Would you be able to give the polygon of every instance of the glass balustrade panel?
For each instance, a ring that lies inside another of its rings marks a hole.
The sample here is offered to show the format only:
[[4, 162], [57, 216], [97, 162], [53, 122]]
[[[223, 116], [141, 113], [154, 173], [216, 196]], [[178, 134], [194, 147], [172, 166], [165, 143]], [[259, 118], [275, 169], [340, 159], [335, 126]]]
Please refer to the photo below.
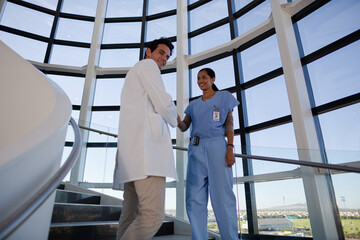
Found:
[[[234, 180], [233, 189], [236, 200], [239, 233], [248, 233], [249, 225], [247, 213], [248, 202], [252, 200], [252, 206], [256, 212], [256, 218], [260, 234], [273, 235], [311, 237], [312, 233], [303, 181], [306, 176], [301, 175], [300, 166], [296, 164], [280, 163], [255, 159], [248, 159], [237, 157], [236, 164], [232, 167]], [[97, 142], [89, 142], [86, 154], [86, 164], [84, 174], [84, 184], [88, 184], [93, 190], [122, 199], [123, 192], [111, 190], [113, 173], [115, 164], [116, 144], [116, 138], [105, 135]], [[356, 236], [360, 221], [360, 200], [360, 192], [357, 187], [360, 177], [359, 173], [350, 173], [335, 171], [331, 171], [331, 176], [336, 204], [347, 240]], [[291, 148], [261, 147], [245, 147], [235, 144], [235, 153], [241, 154], [241, 150], [255, 155], [306, 161], [322, 162], [325, 155], [333, 160], [352, 166], [360, 166], [360, 151], [331, 151], [321, 152], [317, 150], [303, 150]], [[187, 221], [185, 199], [186, 185], [187, 151], [174, 150], [177, 170], [181, 180], [175, 184], [174, 179], [167, 178], [165, 209], [166, 214], [172, 215]], [[208, 230], [219, 233], [219, 229], [210, 199], [208, 205]], [[79, 125], [87, 125], [102, 131], [117, 134], [115, 129], [93, 124], [79, 123]], [[253, 184], [254, 190], [254, 199], [246, 199], [244, 184]], [[63, 158], [66, 159], [71, 150], [70, 146], [73, 140], [73, 134], [68, 134], [66, 140], [68, 144], [64, 151]], [[251, 164], [253, 174], [245, 174], [244, 161], [257, 162], [259, 164]], [[256, 171], [262, 163], [266, 163], [267, 167], [273, 166], [273, 171]], [[326, 174], [328, 170], [320, 170], [318, 174]], [[346, 162], [333, 159], [342, 159], [346, 158]], [[83, 134], [89, 131], [81, 129]], [[69, 175], [63, 180], [68, 181]]]

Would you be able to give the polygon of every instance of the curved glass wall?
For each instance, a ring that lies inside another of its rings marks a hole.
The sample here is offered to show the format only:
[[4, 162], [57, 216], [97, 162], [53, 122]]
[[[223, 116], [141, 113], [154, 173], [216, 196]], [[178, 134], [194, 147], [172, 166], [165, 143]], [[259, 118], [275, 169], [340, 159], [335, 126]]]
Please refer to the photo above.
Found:
[[[177, 30], [181, 24], [177, 22], [177, 14], [183, 13], [177, 9], [177, 1], [143, 0], [107, 0], [105, 12], [98, 11], [103, 1], [89, 0], [77, 1], [63, 0], [30, 1], [8, 0], [3, 3], [0, 18], [0, 39], [23, 57], [31, 62], [64, 89], [73, 104], [73, 117], [79, 119], [79, 123], [116, 134], [121, 105], [120, 94], [127, 70], [143, 57], [148, 42], [159, 37], [169, 37], [175, 46], [170, 62], [176, 62], [179, 53], [177, 49]], [[189, 62], [189, 90], [187, 94], [190, 101], [202, 94], [197, 85], [196, 75], [201, 68], [210, 67], [216, 71], [216, 84], [220, 90], [230, 91], [241, 103], [234, 111], [236, 153], [241, 153], [295, 159], [299, 159], [299, 134], [293, 119], [298, 109], [290, 104], [292, 97], [284, 71], [284, 55], [274, 25], [272, 0], [227, 0], [200, 1], [189, 0], [187, 8], [188, 28], [187, 40], [189, 52], [185, 57]], [[317, 1], [290, 15], [307, 90], [306, 100], [310, 103], [320, 153], [327, 153], [319, 162], [356, 164], [360, 159], [360, 120], [359, 41], [360, 17], [360, 2], [353, 0], [334, 0], [330, 1]], [[274, 235], [311, 236], [312, 232], [309, 217], [311, 206], [307, 199], [308, 190], [298, 172], [299, 166], [238, 158], [234, 174], [239, 183], [233, 186], [240, 206], [239, 215], [242, 233]], [[82, 182], [111, 184], [116, 148], [116, 139], [90, 132], [84, 158], [86, 163]], [[343, 220], [352, 212], [354, 219], [358, 219], [360, 193], [357, 186], [358, 174], [343, 173], [330, 175], [330, 190], [335, 210], [342, 219], [340, 234], [350, 237], [354, 236], [352, 229], [360, 228], [358, 220], [351, 223]], [[174, 64], [170, 68], [163, 70], [164, 85], [174, 100], [183, 99], [177, 96], [176, 85], [184, 79], [177, 79], [177, 70]], [[284, 218], [289, 225], [278, 231], [265, 230], [264, 219]], [[176, 188], [167, 188], [166, 210], [170, 214], [176, 214]], [[99, 187], [98, 191], [122, 197], [122, 193]], [[177, 137], [176, 129], [170, 129], [174, 142]], [[99, 19], [104, 19], [103, 28], [97, 29]], [[96, 76], [89, 75], [87, 69], [93, 69]], [[303, 227], [296, 219], [306, 219]], [[217, 231], [217, 227], [209, 223], [212, 230]], [[246, 181], [247, 177], [253, 177], [255, 181]], [[226, 47], [232, 43], [234, 47], [230, 50]], [[187, 161], [182, 158], [175, 161]]]

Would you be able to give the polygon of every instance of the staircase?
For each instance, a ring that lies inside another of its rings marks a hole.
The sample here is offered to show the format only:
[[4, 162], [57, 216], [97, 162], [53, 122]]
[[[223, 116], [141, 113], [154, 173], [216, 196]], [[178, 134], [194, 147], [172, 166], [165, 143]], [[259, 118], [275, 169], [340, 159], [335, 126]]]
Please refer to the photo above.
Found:
[[[54, 206], [49, 235], [49, 240], [76, 240], [84, 239], [89, 240], [115, 240], [118, 222], [121, 212], [121, 205], [112, 205], [100, 204], [101, 200], [101, 196], [98, 194], [85, 193], [74, 191], [64, 190], [64, 186], [62, 183], [56, 191], [55, 203]], [[161, 227], [154, 237], [157, 240], [190, 240], [191, 236], [181, 235], [174, 235], [174, 221], [164, 221]]]

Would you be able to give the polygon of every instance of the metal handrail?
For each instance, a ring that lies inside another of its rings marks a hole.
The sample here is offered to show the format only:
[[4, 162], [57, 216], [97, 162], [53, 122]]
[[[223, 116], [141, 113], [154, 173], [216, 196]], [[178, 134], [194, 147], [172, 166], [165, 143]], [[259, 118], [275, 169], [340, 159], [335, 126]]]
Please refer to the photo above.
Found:
[[[234, 157], [253, 159], [268, 161], [274, 162], [285, 163], [289, 164], [306, 166], [318, 168], [323, 168], [333, 170], [344, 171], [349, 172], [360, 173], [360, 168], [356, 167], [349, 166], [337, 164], [331, 164], [316, 162], [312, 162], [303, 160], [299, 160], [280, 158], [263, 156], [253, 155], [242, 154], [234, 153]], [[82, 126], [78, 126], [81, 128], [91, 131], [110, 136], [117, 138], [118, 135], [86, 127]], [[173, 149], [187, 151], [188, 149], [184, 147], [174, 146], [173, 145]]]
[[67, 174], [74, 164], [80, 152], [81, 140], [81, 136], [79, 127], [73, 118], [71, 117], [69, 124], [71, 124], [73, 128], [75, 138], [73, 148], [69, 156], [66, 161], [63, 165], [47, 183], [28, 201], [21, 207], [8, 219], [0, 225], [0, 239], [5, 239], [8, 237], [27, 219], [44, 203], [57, 187]]
[[[330, 164], [300, 160], [289, 159], [272, 157], [261, 156], [253, 155], [240, 154], [234, 153], [234, 157], [253, 159], [268, 161], [284, 163], [296, 165], [308, 166], [313, 167], [320, 168], [324, 168], [328, 169], [335, 170], [343, 171], [360, 173], [360, 168], [343, 165], [337, 164]], [[183, 147], [173, 146], [174, 149], [187, 151], [188, 149]]]
[[115, 138], [119, 137], [118, 136], [117, 134], [114, 134], [99, 130], [91, 128], [85, 126], [79, 125], [80, 128], [91, 131], [101, 134], [102, 134], [114, 137]]

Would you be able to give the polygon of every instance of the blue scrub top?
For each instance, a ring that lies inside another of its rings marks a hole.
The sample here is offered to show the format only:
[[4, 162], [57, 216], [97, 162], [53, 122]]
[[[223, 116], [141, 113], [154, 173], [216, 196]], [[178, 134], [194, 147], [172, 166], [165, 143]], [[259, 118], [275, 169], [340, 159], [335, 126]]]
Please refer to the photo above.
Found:
[[[224, 124], [228, 113], [233, 110], [233, 108], [239, 104], [239, 102], [230, 92], [226, 91], [217, 91], [214, 96], [210, 99], [203, 101], [202, 96], [192, 101], [185, 110], [184, 112], [191, 117], [191, 131], [190, 135], [192, 139], [195, 135], [201, 138], [208, 138], [224, 136], [226, 134]], [[216, 111], [220, 114], [219, 118], [214, 117], [214, 112]]]

